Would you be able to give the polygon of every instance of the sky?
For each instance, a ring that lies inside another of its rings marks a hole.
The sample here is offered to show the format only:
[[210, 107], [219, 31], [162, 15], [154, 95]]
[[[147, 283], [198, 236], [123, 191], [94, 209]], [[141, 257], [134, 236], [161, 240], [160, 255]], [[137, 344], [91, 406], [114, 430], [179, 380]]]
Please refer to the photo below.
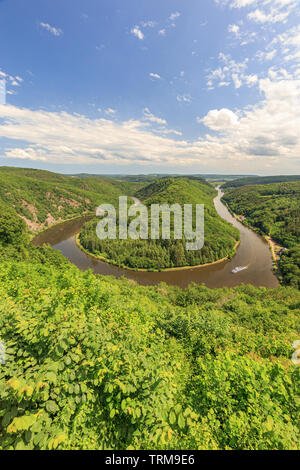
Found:
[[35, 0], [0, 0], [0, 165], [47, 169], [64, 173], [168, 173], [203, 174], [214, 173], [267, 175], [280, 174], [300, 174], [300, 0]]

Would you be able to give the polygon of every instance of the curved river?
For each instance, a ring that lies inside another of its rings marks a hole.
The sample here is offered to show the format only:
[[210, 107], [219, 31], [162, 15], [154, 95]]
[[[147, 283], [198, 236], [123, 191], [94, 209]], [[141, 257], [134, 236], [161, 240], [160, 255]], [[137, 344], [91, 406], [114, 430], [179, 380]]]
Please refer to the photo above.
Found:
[[[268, 244], [264, 239], [235, 219], [221, 201], [222, 193], [219, 188], [218, 194], [214, 201], [217, 212], [223, 218], [239, 229], [241, 237], [240, 244], [233, 259], [204, 267], [164, 272], [137, 272], [119, 268], [95, 259], [81, 251], [75, 243], [75, 235], [79, 232], [81, 227], [90, 217], [82, 217], [53, 226], [38, 235], [32, 240], [35, 245], [49, 244], [59, 251], [81, 270], [92, 269], [94, 273], [119, 277], [124, 276], [145, 285], [152, 285], [162, 282], [184, 288], [191, 282], [202, 283], [211, 288], [224, 287], [231, 287], [242, 284], [251, 284], [255, 286], [264, 286], [272, 289], [280, 284], [272, 271], [272, 258]], [[247, 269], [235, 274], [231, 271], [237, 266], [247, 266]]]

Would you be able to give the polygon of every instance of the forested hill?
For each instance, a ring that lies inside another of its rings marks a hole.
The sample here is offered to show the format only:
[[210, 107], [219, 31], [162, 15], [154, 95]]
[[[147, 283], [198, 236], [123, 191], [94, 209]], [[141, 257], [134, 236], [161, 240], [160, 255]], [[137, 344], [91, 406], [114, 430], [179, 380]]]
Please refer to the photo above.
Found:
[[145, 204], [162, 203], [173, 204], [175, 200], [179, 204], [187, 203], [188, 199], [193, 204], [199, 203], [199, 196], [203, 201], [203, 203], [207, 202], [211, 207], [212, 203], [212, 199], [216, 194], [215, 190], [212, 185], [201, 178], [193, 177], [176, 177], [171, 178], [162, 178], [142, 187], [135, 195], [142, 200]]
[[84, 179], [52, 173], [48, 171], [5, 167], [0, 167], [0, 200], [15, 210], [25, 221], [30, 230], [34, 232], [42, 228], [49, 226], [58, 221], [63, 220], [69, 217], [78, 216], [90, 211], [94, 212], [96, 206], [106, 202], [117, 204], [118, 197], [125, 194], [132, 194], [142, 185], [138, 183], [120, 182], [99, 178]]
[[274, 290], [244, 286], [232, 289], [211, 289], [193, 284], [186, 291], [164, 285], [148, 287], [140, 286], [129, 280], [93, 275], [91, 271], [83, 272], [73, 266], [58, 252], [49, 247], [35, 247], [30, 244], [26, 224], [12, 209], [0, 202], [0, 340], [5, 349], [5, 361], [0, 360], [0, 449], [109, 449], [118, 450], [151, 449], [155, 450], [184, 449], [299, 449], [299, 407], [296, 402], [300, 368], [292, 364], [292, 342], [299, 338], [299, 315], [300, 293], [294, 289], [281, 287]]
[[232, 256], [234, 247], [239, 237], [239, 231], [230, 224], [225, 221], [218, 215], [214, 206], [213, 200], [217, 193], [215, 189], [207, 182], [197, 178], [162, 178], [144, 187], [135, 193], [146, 205], [166, 203], [170, 205], [178, 203], [182, 206], [186, 204], [204, 204], [205, 222], [205, 241], [202, 250], [189, 251], [185, 250], [186, 239], [174, 240], [174, 237], [169, 240], [130, 240], [99, 240], [96, 235], [96, 228], [97, 220], [92, 220], [84, 225], [80, 234], [79, 239], [82, 247], [90, 253], [98, 257], [102, 257], [119, 266], [139, 269], [158, 270], [168, 268], [197, 265], [214, 262], [227, 256]]
[[232, 188], [244, 186], [249, 185], [262, 185], [274, 183], [300, 181], [300, 175], [283, 175], [281, 176], [256, 177], [246, 177], [227, 182], [222, 185], [222, 189]]
[[236, 214], [245, 216], [245, 221], [250, 225], [259, 229], [260, 232], [268, 235], [288, 250], [282, 254], [279, 265], [286, 282], [289, 284], [300, 288], [300, 181], [298, 182], [290, 182], [262, 185], [256, 185], [246, 186], [226, 191], [223, 199]]

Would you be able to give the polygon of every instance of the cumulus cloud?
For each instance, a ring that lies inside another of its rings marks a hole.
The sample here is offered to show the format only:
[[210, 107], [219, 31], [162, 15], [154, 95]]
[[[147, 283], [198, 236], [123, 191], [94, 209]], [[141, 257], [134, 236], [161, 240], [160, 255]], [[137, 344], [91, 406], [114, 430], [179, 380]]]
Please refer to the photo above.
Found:
[[237, 126], [238, 122], [238, 116], [229, 109], [224, 108], [220, 110], [212, 110], [203, 118], [197, 118], [197, 120], [200, 124], [202, 122], [203, 124], [213, 130], [218, 131], [226, 131], [231, 128]]
[[39, 160], [40, 161], [47, 161], [46, 154], [44, 151], [40, 150], [41, 151], [37, 151], [34, 149], [29, 147], [24, 149], [18, 148], [13, 148], [9, 150], [5, 153], [6, 158], [13, 159], [17, 159], [35, 161]]
[[[144, 108], [143, 119], [118, 122], [108, 119], [90, 119], [82, 115], [29, 109], [6, 105], [0, 106], [0, 137], [7, 138], [9, 143], [2, 156], [6, 158], [15, 158], [69, 164], [86, 164], [100, 162], [123, 164], [155, 164], [161, 166], [177, 165], [185, 169], [189, 165], [214, 168], [219, 171], [223, 163], [224, 171], [229, 165], [240, 170], [249, 171], [265, 168], [271, 160], [274, 170], [295, 171], [300, 153], [300, 80], [279, 78], [262, 78], [258, 84], [262, 99], [255, 105], [238, 110], [222, 109], [213, 109], [197, 120], [212, 133], [193, 141], [178, 139], [179, 132], [168, 128], [164, 119], [154, 116], [148, 108]], [[177, 136], [176, 140], [170, 137], [173, 132]], [[152, 124], [161, 128], [151, 129]]]
[[50, 25], [51, 24], [40, 22], [40, 26], [45, 29], [53, 35], [55, 36], [59, 36], [62, 35], [63, 31], [60, 29]]
[[232, 141], [232, 151], [237, 155], [239, 151], [247, 159], [254, 159], [258, 157], [265, 157], [272, 158], [285, 168], [290, 159], [295, 160], [300, 151], [300, 80], [273, 80], [268, 78], [259, 80], [259, 90], [264, 97], [263, 101], [254, 106], [246, 108], [243, 112], [234, 113], [230, 110], [226, 109], [210, 111], [207, 115], [197, 120], [212, 130], [220, 132], [225, 137], [215, 137], [213, 141], [222, 142], [229, 150]]

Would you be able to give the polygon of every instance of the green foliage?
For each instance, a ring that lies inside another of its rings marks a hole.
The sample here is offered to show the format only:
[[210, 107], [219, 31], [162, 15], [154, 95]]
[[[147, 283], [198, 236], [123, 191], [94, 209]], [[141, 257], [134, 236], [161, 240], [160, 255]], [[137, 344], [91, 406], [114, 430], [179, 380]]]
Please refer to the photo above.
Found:
[[[82, 272], [50, 247], [31, 246], [26, 225], [11, 206], [0, 201], [0, 340], [5, 346], [5, 363], [0, 362], [0, 449], [229, 449], [299, 449], [299, 397], [300, 369], [291, 363], [292, 344], [299, 336], [300, 291], [283, 286], [273, 290], [243, 286], [231, 289], [211, 289], [194, 284], [185, 290], [163, 284], [156, 286], [140, 286], [129, 280], [96, 275], [90, 271]], [[43, 172], [38, 178], [49, 180], [61, 177]], [[210, 201], [214, 193], [208, 186], [203, 192]]]
[[132, 193], [142, 185], [137, 183], [121, 182], [99, 178], [78, 178], [56, 174], [47, 171], [5, 167], [0, 167], [0, 201], [15, 209], [16, 213], [22, 217], [33, 232], [52, 224], [57, 221], [76, 216], [80, 216], [88, 212], [94, 212], [97, 205], [108, 202], [116, 204], [119, 196]]
[[246, 222], [253, 227], [257, 228], [260, 233], [270, 235], [274, 240], [290, 250], [282, 254], [279, 264], [280, 269], [284, 277], [285, 282], [292, 286], [299, 287], [300, 263], [299, 251], [300, 247], [300, 182], [283, 183], [251, 186], [245, 186], [226, 192], [223, 198], [230, 208], [234, 213], [246, 216]]
[[0, 247], [7, 247], [10, 245], [16, 247], [23, 243], [23, 242], [26, 237], [26, 227], [25, 223], [16, 213], [9, 205], [5, 204], [0, 200]]
[[84, 273], [70, 265], [65, 269], [34, 263], [4, 262], [0, 268], [0, 338], [6, 344], [6, 364], [0, 367], [0, 448], [5, 449], [216, 449], [294, 449], [298, 447], [299, 408], [296, 401], [299, 370], [290, 361], [292, 351], [291, 344], [299, 335], [298, 324], [300, 299], [298, 290], [283, 288], [271, 290], [248, 287], [211, 290], [203, 286], [192, 285], [187, 291], [168, 286], [142, 287], [128, 281], [93, 275], [90, 271]]
[[[170, 204], [179, 203], [182, 208], [184, 204], [205, 204], [205, 239], [202, 250], [188, 251], [184, 248], [187, 241], [184, 237], [180, 240], [175, 240], [171, 231], [171, 240], [165, 240], [161, 238], [157, 240], [118, 240], [109, 240], [101, 240], [97, 238], [96, 231], [97, 220], [93, 220], [85, 224], [82, 229], [79, 238], [81, 245], [89, 252], [97, 256], [101, 256], [120, 266], [127, 266], [131, 268], [141, 268], [151, 270], [157, 270], [175, 267], [205, 264], [224, 258], [231, 253], [239, 236], [238, 230], [218, 216], [213, 203], [216, 192], [211, 185], [198, 178], [162, 178], [146, 186], [135, 194], [148, 206], [152, 204]], [[149, 233], [151, 232], [149, 219]]]
[[286, 282], [293, 287], [300, 289], [300, 244], [298, 244], [286, 252], [283, 252], [280, 258], [279, 263], [280, 270], [283, 275]]

